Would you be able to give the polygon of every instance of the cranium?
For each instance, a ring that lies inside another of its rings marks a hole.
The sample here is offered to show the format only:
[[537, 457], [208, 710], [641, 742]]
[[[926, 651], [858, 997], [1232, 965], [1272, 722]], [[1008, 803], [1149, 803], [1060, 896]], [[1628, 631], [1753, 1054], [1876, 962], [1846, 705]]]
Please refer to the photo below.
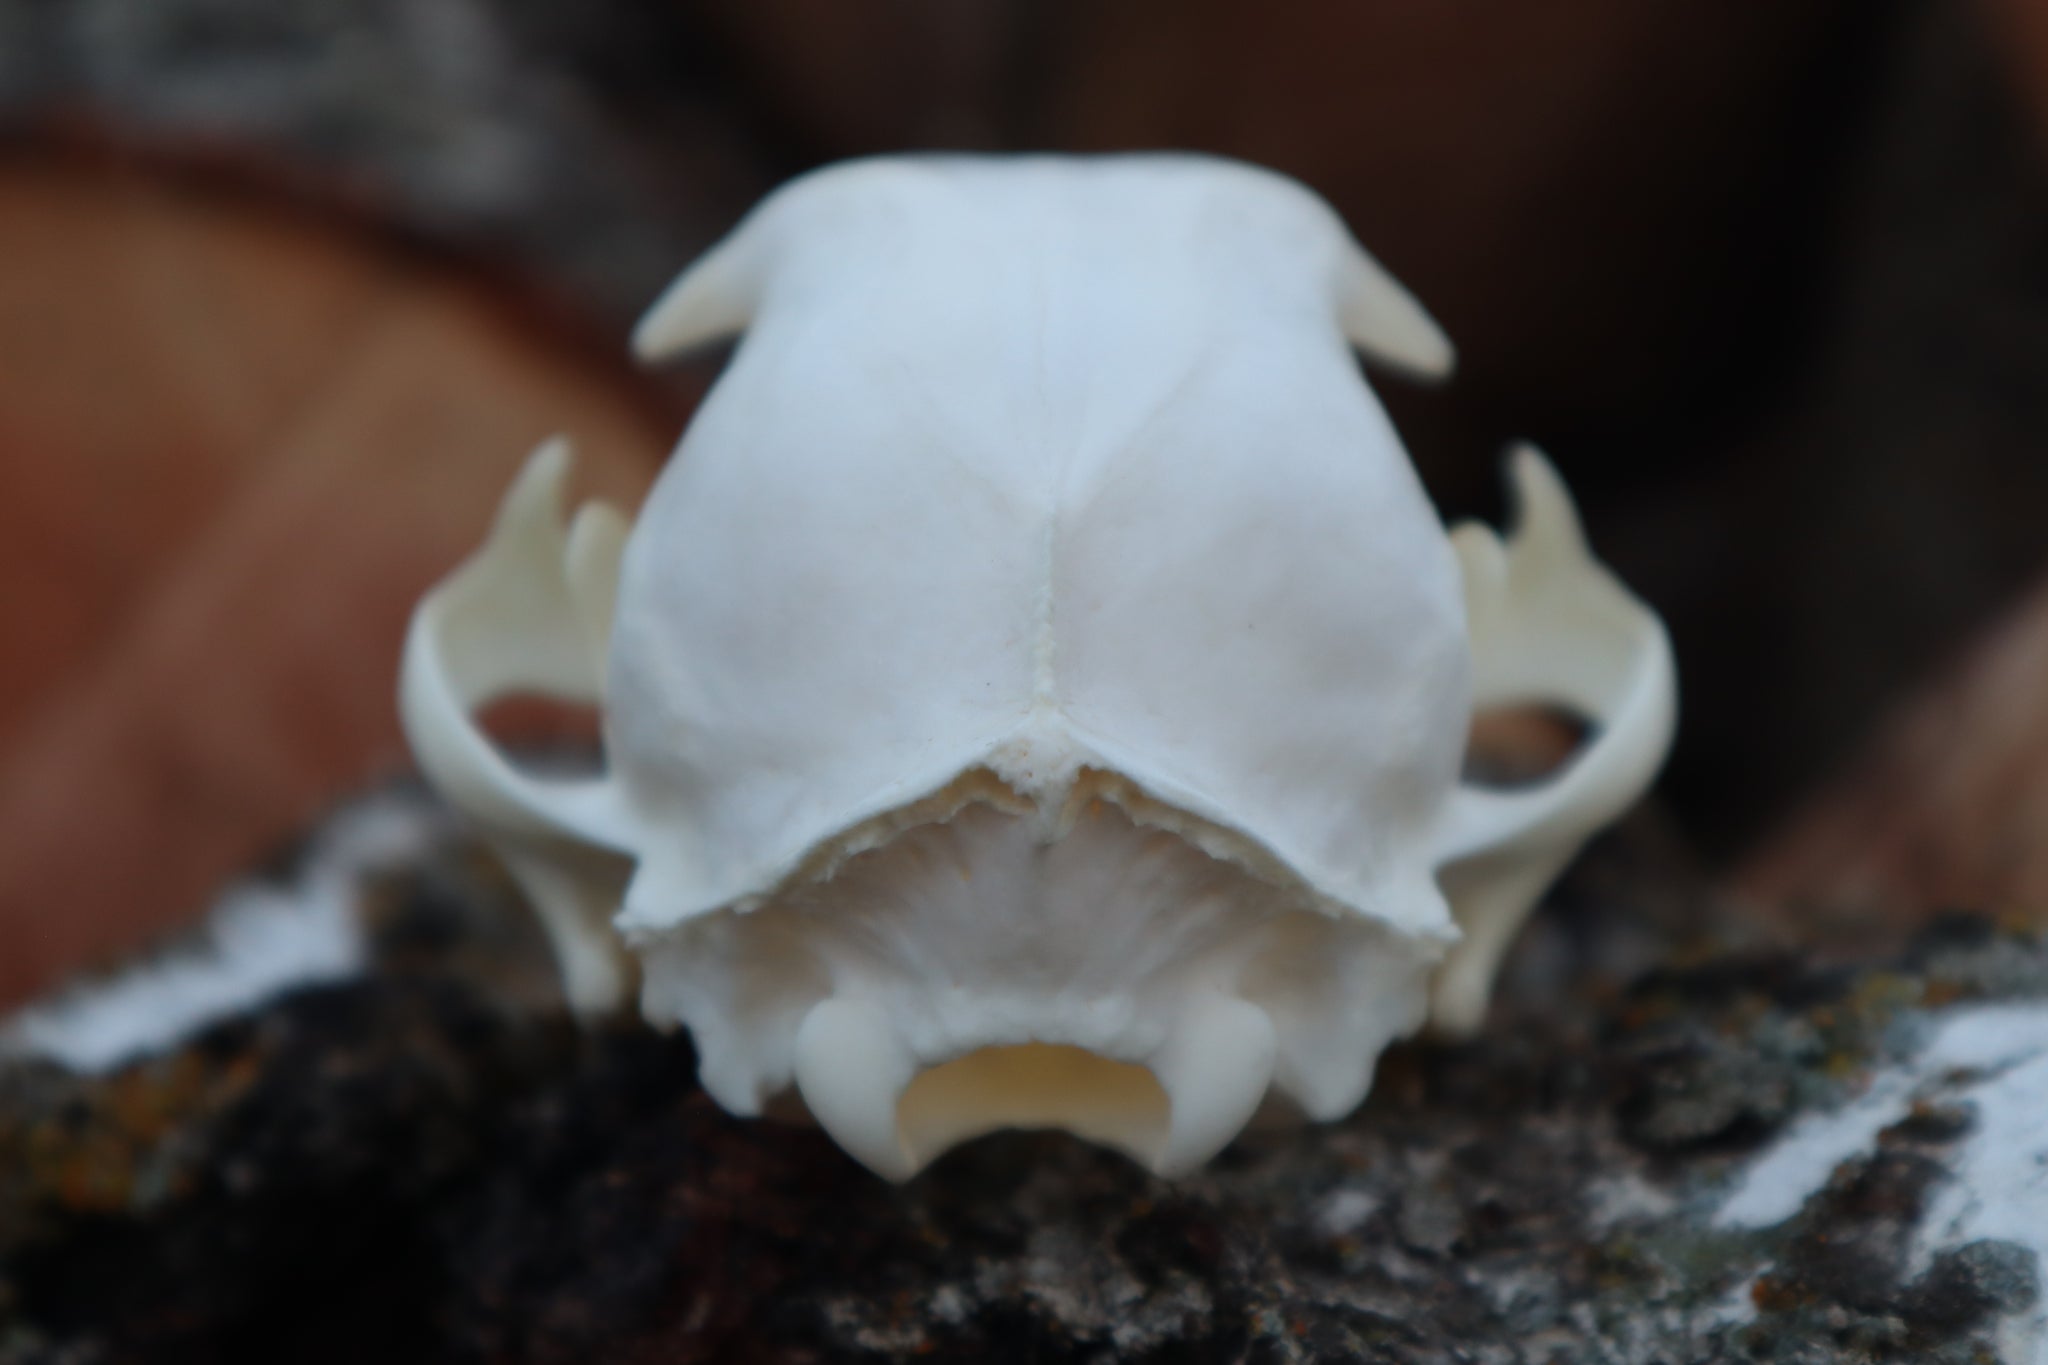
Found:
[[[884, 1176], [904, 1179], [953, 1143], [999, 1126], [1062, 1126], [1177, 1174], [1220, 1150], [1264, 1103], [1327, 1120], [1360, 1102], [1384, 1044], [1426, 1022], [1466, 1031], [1480, 1022], [1504, 945], [1568, 858], [1645, 788], [1667, 747], [1675, 705], [1671, 657], [1659, 620], [1589, 556], [1563, 484], [1533, 450], [1511, 462], [1521, 524], [1505, 544], [1479, 525], [1446, 534], [1352, 352], [1428, 377], [1452, 363], [1442, 333], [1312, 193], [1280, 176], [1206, 157], [880, 159], [826, 169], [784, 187], [675, 283], [639, 327], [635, 348], [650, 361], [736, 334], [742, 339], [633, 526], [597, 504], [561, 521], [566, 448], [544, 446], [512, 488], [483, 549], [421, 602], [406, 649], [402, 710], [422, 768], [492, 839], [543, 915], [577, 1009], [611, 1011], [634, 990], [649, 1020], [690, 1027], [708, 1092], [733, 1113], [753, 1116], [793, 1092], [846, 1150]], [[508, 691], [551, 694], [601, 707], [608, 763], [598, 778], [548, 778], [513, 766], [475, 725], [476, 708]], [[1475, 707], [1548, 703], [1591, 721], [1592, 739], [1545, 781], [1504, 791], [1462, 784], [1460, 764]]]

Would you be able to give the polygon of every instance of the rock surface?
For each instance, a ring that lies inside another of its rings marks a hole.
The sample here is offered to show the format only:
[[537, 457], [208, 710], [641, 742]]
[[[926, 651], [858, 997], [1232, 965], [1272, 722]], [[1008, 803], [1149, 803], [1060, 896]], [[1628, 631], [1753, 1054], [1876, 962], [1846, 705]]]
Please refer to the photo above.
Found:
[[[2048, 1152], [2048, 1127], [1996, 1086], [2048, 1065], [2048, 943], [1971, 919], [1944, 922], [1889, 965], [1832, 965], [1709, 944], [1616, 990], [1611, 975], [1633, 963], [1584, 951], [1622, 938], [1602, 916], [1635, 915], [1648, 946], [1689, 907], [1643, 880], [1640, 825], [1583, 867], [1523, 947], [1496, 1025], [1470, 1045], [1414, 1044], [1388, 1055], [1371, 1101], [1344, 1124], [1254, 1133], [1198, 1177], [1172, 1185], [1061, 1135], [1001, 1134], [956, 1151], [906, 1188], [878, 1183], [812, 1130], [730, 1119], [695, 1087], [689, 1043], [626, 1024], [583, 1035], [553, 1007], [538, 943], [489, 859], [448, 831], [364, 882], [365, 975], [299, 990], [108, 1075], [75, 1075], [43, 1060], [0, 1062], [0, 1361], [261, 1360], [691, 1361], [810, 1360], [1579, 1362], [2032, 1360], [2041, 1333], [2039, 1264], [2021, 1223], [1984, 1236], [1957, 1192], [2035, 1161], [2003, 1202], [2021, 1210]], [[2005, 1010], [2013, 1055], [1975, 1072], [1942, 1066], [1945, 1028]], [[332, 882], [299, 868], [278, 884]]]

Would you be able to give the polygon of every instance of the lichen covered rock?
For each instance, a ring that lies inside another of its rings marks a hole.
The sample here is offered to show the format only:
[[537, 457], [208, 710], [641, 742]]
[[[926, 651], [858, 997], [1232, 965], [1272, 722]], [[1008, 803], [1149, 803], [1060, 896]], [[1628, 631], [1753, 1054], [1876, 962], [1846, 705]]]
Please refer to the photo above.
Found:
[[[900, 1190], [871, 1177], [812, 1129], [729, 1118], [696, 1087], [688, 1042], [629, 1027], [583, 1034], [534, 990], [538, 946], [520, 934], [509, 888], [474, 848], [447, 838], [365, 892], [369, 974], [299, 991], [107, 1076], [83, 1077], [28, 1059], [0, 1065], [0, 1360], [816, 1361], [926, 1358], [1004, 1361], [2029, 1361], [2040, 1336], [2040, 1264], [2024, 1236], [1970, 1211], [1970, 1191], [2048, 1136], [2010, 1113], [2009, 1085], [2047, 1063], [2048, 946], [1976, 920], [1952, 921], [1882, 968], [1718, 951], [1608, 994], [1571, 944], [1619, 912], [1615, 848], [1586, 870], [1510, 974], [1509, 1017], [1471, 1044], [1397, 1048], [1363, 1111], [1339, 1125], [1252, 1133], [1195, 1178], [1161, 1183], [1126, 1160], [1057, 1135], [1004, 1134], [962, 1147]], [[1955, 1029], [2004, 1011], [2008, 1057], [1972, 1072], [1944, 1065]]]

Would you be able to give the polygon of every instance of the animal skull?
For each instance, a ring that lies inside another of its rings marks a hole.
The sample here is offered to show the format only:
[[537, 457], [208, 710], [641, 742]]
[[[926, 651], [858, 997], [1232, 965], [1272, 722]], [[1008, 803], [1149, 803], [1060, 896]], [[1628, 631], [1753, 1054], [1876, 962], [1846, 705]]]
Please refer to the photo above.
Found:
[[[648, 1019], [691, 1028], [706, 1089], [732, 1113], [755, 1116], [792, 1090], [845, 1149], [883, 1176], [903, 1180], [955, 1142], [1004, 1125], [1063, 1126], [1173, 1175], [1209, 1159], [1267, 1102], [1327, 1120], [1360, 1102], [1384, 1044], [1421, 1026], [1477, 1027], [1502, 949], [1580, 843], [1640, 795], [1666, 751], [1675, 710], [1671, 656], [1660, 622], [1589, 556], [1563, 484], [1533, 450], [1511, 462], [1521, 524], [1509, 542], [1469, 524], [1446, 536], [1351, 351], [1426, 377], [1448, 372], [1452, 351], [1434, 324], [1310, 192], [1279, 175], [1206, 157], [917, 158], [846, 163], [777, 192], [658, 301], [634, 339], [650, 361], [736, 333], [743, 339], [632, 527], [598, 504], [561, 523], [566, 448], [543, 446], [510, 492], [484, 548], [421, 602], [406, 649], [401, 708], [422, 768], [490, 837], [543, 914], [576, 1008], [606, 1012], [638, 988]], [[609, 762], [600, 778], [551, 779], [514, 768], [475, 725], [476, 708], [514, 690], [601, 704]], [[1565, 768], [1532, 787], [1491, 791], [1459, 782], [1475, 707], [1546, 702], [1589, 718], [1595, 735]]]

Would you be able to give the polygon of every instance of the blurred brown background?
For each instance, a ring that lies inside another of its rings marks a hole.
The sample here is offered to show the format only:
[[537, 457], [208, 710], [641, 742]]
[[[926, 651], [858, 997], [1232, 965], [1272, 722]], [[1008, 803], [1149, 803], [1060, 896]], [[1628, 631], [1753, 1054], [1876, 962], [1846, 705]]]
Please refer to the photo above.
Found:
[[1495, 456], [1510, 434], [1544, 441], [1580, 493], [1597, 545], [1673, 624], [1685, 693], [1682, 743], [1661, 792], [1669, 814], [1723, 884], [1782, 915], [1906, 918], [1953, 900], [2023, 910], [2048, 902], [2048, 598], [2029, 594], [2048, 559], [2048, 10], [2024, 0], [1666, 0], [1281, 0], [1255, 7], [1205, 0], [72, 0], [0, 0], [0, 1003], [200, 911], [215, 888], [352, 788], [405, 767], [390, 700], [397, 644], [411, 599], [471, 545], [527, 448], [556, 429], [576, 436], [589, 486], [628, 501], [651, 479], [709, 371], [646, 377], [624, 364], [624, 330], [667, 278], [768, 186], [821, 160], [900, 148], [1207, 148], [1279, 166], [1328, 195], [1461, 343], [1460, 378], [1435, 393], [1381, 385], [1446, 513], [1496, 515]]

